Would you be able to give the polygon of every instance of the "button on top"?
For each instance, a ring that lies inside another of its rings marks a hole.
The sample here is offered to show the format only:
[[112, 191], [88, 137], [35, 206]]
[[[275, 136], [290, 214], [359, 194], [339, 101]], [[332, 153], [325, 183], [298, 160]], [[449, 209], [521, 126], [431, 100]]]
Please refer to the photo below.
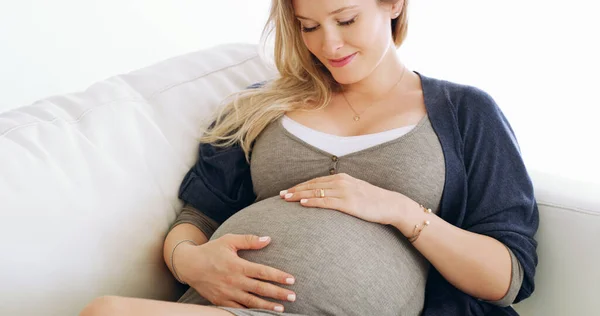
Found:
[[332, 156], [332, 161], [335, 162], [339, 159], [338, 158], [337, 156]]

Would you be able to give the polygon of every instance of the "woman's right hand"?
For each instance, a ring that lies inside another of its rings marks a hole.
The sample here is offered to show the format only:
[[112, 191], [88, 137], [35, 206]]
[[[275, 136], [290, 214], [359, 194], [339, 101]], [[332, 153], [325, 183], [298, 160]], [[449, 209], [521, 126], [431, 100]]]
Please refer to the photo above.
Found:
[[258, 236], [227, 234], [221, 237], [198, 246], [186, 243], [178, 246], [173, 259], [177, 270], [178, 276], [196, 290], [200, 295], [208, 300], [214, 305], [239, 308], [254, 308], [272, 310], [283, 312], [283, 306], [260, 298], [251, 293], [280, 300], [295, 301], [295, 292], [280, 287], [262, 280], [271, 281], [283, 284], [293, 284], [295, 278], [291, 275], [271, 267], [244, 260], [237, 255], [237, 250], [261, 249], [268, 245], [271, 240], [261, 241]]

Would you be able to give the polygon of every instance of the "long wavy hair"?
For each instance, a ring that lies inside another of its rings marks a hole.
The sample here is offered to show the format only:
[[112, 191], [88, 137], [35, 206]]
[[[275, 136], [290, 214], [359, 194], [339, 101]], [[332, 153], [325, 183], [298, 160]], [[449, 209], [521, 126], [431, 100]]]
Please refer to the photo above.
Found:
[[[280, 76], [257, 88], [246, 89], [235, 93], [226, 99], [227, 103], [209, 119], [212, 123], [200, 139], [200, 143], [209, 143], [219, 147], [226, 147], [238, 145], [243, 149], [247, 161], [250, 162], [250, 154], [253, 143], [265, 127], [289, 111], [302, 110], [306, 111], [323, 109], [330, 101], [334, 92], [340, 91], [341, 87], [326, 68], [307, 48], [303, 42], [300, 23], [295, 17], [291, 0], [272, 0], [269, 18], [262, 32], [263, 43], [275, 31], [274, 48], [275, 64]], [[400, 47], [407, 35], [407, 14], [408, 0], [404, 0], [401, 14], [391, 21], [392, 35], [396, 47]], [[382, 3], [395, 3], [403, 0], [373, 0]]]

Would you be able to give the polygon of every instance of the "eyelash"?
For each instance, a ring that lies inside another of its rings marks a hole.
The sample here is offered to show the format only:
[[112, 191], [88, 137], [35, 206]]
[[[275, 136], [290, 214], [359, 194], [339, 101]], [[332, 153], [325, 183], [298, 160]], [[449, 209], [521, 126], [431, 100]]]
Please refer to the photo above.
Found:
[[[350, 20], [346, 21], [342, 21], [338, 22], [338, 25], [343, 26], [347, 26], [352, 24], [357, 21], [356, 20], [357, 18], [355, 17]], [[302, 32], [308, 33], [311, 32], [315, 31], [319, 26], [315, 26], [315, 27], [308, 28], [304, 27], [301, 27]]]

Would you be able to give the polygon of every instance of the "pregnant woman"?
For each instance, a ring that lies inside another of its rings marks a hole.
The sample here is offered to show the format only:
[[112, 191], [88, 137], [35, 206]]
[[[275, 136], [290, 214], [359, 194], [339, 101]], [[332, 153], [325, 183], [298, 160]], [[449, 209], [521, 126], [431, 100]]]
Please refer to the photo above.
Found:
[[177, 303], [111, 296], [96, 299], [82, 311], [83, 315], [371, 315], [517, 315], [510, 305], [531, 296], [537, 259], [534, 235], [538, 226], [538, 213], [531, 182], [509, 123], [492, 98], [480, 89], [428, 77], [406, 67], [395, 52], [407, 35], [407, 0], [273, 0], [269, 23], [275, 34], [275, 55], [279, 75], [275, 80], [250, 86], [212, 117], [212, 122], [200, 142], [199, 159], [183, 180], [179, 196], [186, 204], [164, 241], [164, 260], [176, 279], [190, 287]]

